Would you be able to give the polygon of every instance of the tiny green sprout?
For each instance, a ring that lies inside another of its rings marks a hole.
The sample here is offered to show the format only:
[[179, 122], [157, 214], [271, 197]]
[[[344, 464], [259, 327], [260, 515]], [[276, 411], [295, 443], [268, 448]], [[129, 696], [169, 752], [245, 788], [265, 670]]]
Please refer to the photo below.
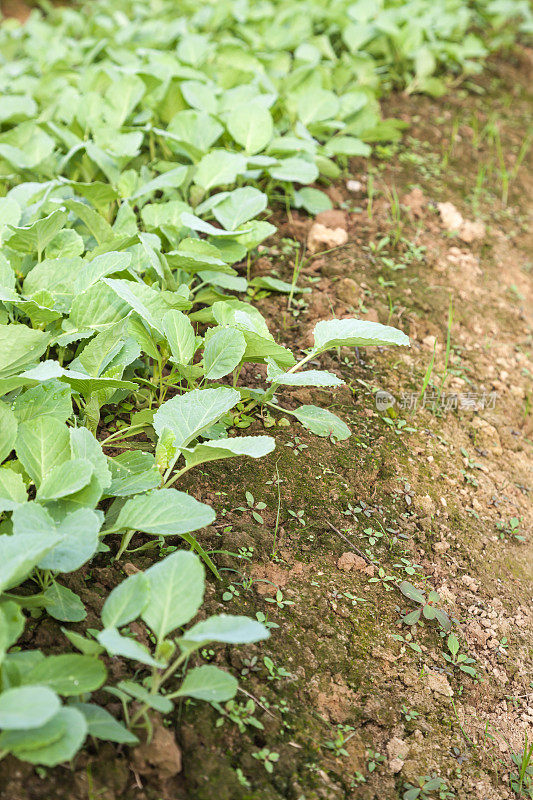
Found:
[[278, 680], [282, 678], [291, 678], [294, 676], [283, 667], [277, 667], [274, 663], [270, 657], [264, 655], [263, 662], [268, 672], [268, 680]]
[[475, 660], [462, 653], [459, 653], [460, 645], [458, 640], [454, 633], [450, 633], [447, 640], [447, 646], [450, 654], [443, 653], [443, 656], [446, 661], [472, 677], [476, 677], [477, 673], [476, 668], [470, 665], [475, 664]]
[[269, 774], [273, 772], [275, 763], [279, 760], [279, 753], [272, 751], [265, 747], [259, 751], [252, 753], [252, 757], [262, 762], [265, 769]]
[[259, 611], [255, 615], [258, 622], [260, 622], [270, 629], [274, 629], [279, 628], [279, 625], [276, 623], [268, 620], [268, 615], [265, 615], [263, 612]]
[[367, 537], [369, 543], [372, 547], [380, 539], [383, 537], [383, 533], [376, 530], [370, 527], [363, 530], [363, 534]]
[[367, 757], [368, 761], [367, 766], [369, 772], [374, 772], [379, 765], [383, 764], [386, 760], [385, 756], [382, 755], [378, 752], [368, 748], [367, 753]]
[[396, 568], [401, 569], [408, 575], [412, 576], [416, 574], [418, 570], [422, 568], [420, 564], [413, 564], [409, 559], [405, 558], [400, 558], [400, 562], [392, 565]]
[[294, 605], [294, 601], [284, 599], [282, 591], [278, 589], [274, 598], [266, 598], [266, 602], [273, 604], [275, 604], [278, 608], [283, 609], [285, 606]]
[[[446, 782], [439, 777], [433, 777], [426, 775], [415, 778], [415, 784], [408, 783], [404, 783], [405, 791], [403, 795], [403, 800], [426, 800], [431, 797], [438, 797], [440, 798], [453, 796], [448, 792]], [[438, 791], [438, 795], [434, 794]]]
[[529, 743], [527, 732], [525, 732], [524, 749], [516, 753], [512, 752], [512, 760], [518, 771], [510, 774], [510, 784], [513, 790], [518, 796], [528, 798], [533, 797], [533, 742]]
[[266, 509], [266, 503], [262, 502], [256, 502], [253, 495], [248, 491], [246, 491], [245, 495], [247, 506], [247, 508], [241, 506], [236, 509], [243, 512], [249, 510], [251, 511], [252, 516], [254, 520], [260, 524], [264, 524], [263, 516], [258, 512]]
[[408, 722], [416, 719], [421, 715], [416, 710], [408, 708], [406, 704], [401, 705], [401, 712], [404, 718]]
[[448, 632], [451, 628], [451, 623], [447, 614], [440, 608], [436, 607], [435, 603], [440, 603], [441, 599], [439, 595], [436, 591], [432, 590], [427, 595], [407, 581], [402, 581], [399, 587], [403, 595], [419, 605], [420, 607], [402, 617], [402, 621], [407, 625], [414, 625], [419, 622], [422, 616], [427, 620], [436, 620], [441, 627]]
[[334, 739], [326, 741], [324, 746], [334, 753], [335, 757], [348, 756], [349, 754], [344, 746], [355, 734], [355, 730], [352, 726], [344, 725], [338, 725], [336, 737]]
[[520, 519], [516, 517], [512, 517], [508, 523], [501, 521], [497, 522], [496, 526], [499, 532], [499, 538], [502, 540], [509, 537], [514, 537], [518, 542], [525, 542], [525, 537], [518, 533], [520, 526]]
[[240, 591], [233, 584], [229, 584], [222, 596], [222, 600], [225, 602], [229, 602], [235, 598], [240, 596]]
[[304, 511], [302, 510], [298, 511], [288, 510], [289, 515], [303, 527], [305, 527], [306, 523], [304, 517]]
[[369, 580], [370, 583], [375, 583], [379, 582], [384, 587], [386, 591], [391, 591], [393, 588], [396, 580], [395, 576], [387, 575], [385, 571], [382, 567], [379, 567], [377, 576], [371, 577]]
[[247, 726], [254, 727], [260, 730], [264, 728], [263, 724], [253, 716], [255, 712], [255, 703], [253, 699], [249, 699], [246, 703], [240, 703], [234, 700], [229, 700], [223, 705], [215, 702], [211, 704], [217, 710], [220, 715], [216, 723], [216, 727], [221, 727], [227, 721], [233, 722], [238, 728], [241, 733], [245, 732]]

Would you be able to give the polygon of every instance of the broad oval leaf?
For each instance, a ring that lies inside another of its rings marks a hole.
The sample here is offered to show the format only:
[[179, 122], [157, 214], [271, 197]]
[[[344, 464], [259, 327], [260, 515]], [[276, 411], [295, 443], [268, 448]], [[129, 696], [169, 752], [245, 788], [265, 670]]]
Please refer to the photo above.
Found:
[[157, 489], [143, 495], [138, 495], [126, 502], [121, 510], [112, 531], [131, 529], [157, 535], [178, 535], [188, 533], [209, 525], [215, 520], [215, 513], [211, 507], [198, 501], [190, 495], [173, 489]]
[[314, 349], [318, 353], [340, 346], [351, 346], [355, 347], [373, 345], [387, 346], [392, 345], [401, 345], [410, 346], [409, 338], [401, 331], [393, 327], [374, 322], [356, 319], [336, 319], [332, 320], [323, 320], [317, 323], [313, 331], [315, 343]]
[[243, 147], [247, 154], [254, 154], [264, 149], [270, 141], [273, 135], [273, 122], [272, 117], [268, 109], [256, 103], [239, 106], [230, 113], [227, 125], [228, 130], [234, 140]]
[[170, 632], [190, 621], [200, 607], [204, 596], [205, 572], [200, 559], [193, 553], [185, 551], [177, 551], [151, 567], [145, 573], [150, 585], [150, 600], [142, 615], [143, 620], [153, 632], [159, 641], [163, 640]]
[[25, 684], [32, 684], [45, 686], [60, 695], [67, 696], [76, 696], [99, 689], [104, 684], [106, 677], [106, 670], [103, 662], [94, 657], [80, 654], [62, 654], [47, 657], [25, 674], [23, 680]]
[[159, 437], [165, 428], [169, 429], [175, 436], [175, 447], [180, 448], [185, 446], [212, 425], [240, 401], [240, 394], [236, 390], [224, 387], [210, 389], [196, 389], [184, 395], [177, 396], [162, 404], [154, 416], [154, 427]]
[[0, 729], [9, 730], [26, 730], [42, 726], [55, 715], [61, 706], [56, 693], [46, 686], [34, 685], [8, 689], [0, 694]]
[[152, 667], [161, 667], [165, 665], [153, 658], [146, 647], [132, 638], [127, 636], [122, 636], [116, 628], [112, 627], [108, 627], [97, 634], [98, 641], [107, 651], [111, 656], [121, 656]]
[[242, 616], [219, 614], [197, 623], [184, 633], [183, 639], [189, 642], [207, 642], [214, 641], [237, 644], [253, 643], [268, 638], [270, 634], [266, 626], [254, 619]]
[[37, 493], [37, 499], [41, 501], [46, 501], [53, 500], [65, 497], [78, 491], [85, 487], [89, 483], [93, 473], [93, 466], [89, 461], [80, 458], [70, 460], [52, 467], [44, 476]]
[[275, 440], [268, 436], [249, 436], [210, 440], [197, 445], [192, 449], [182, 451], [188, 467], [210, 461], [243, 456], [259, 458], [273, 451], [275, 447]]
[[88, 729], [84, 716], [75, 708], [66, 707], [60, 709], [54, 717], [47, 724], [49, 728], [48, 733], [54, 732], [54, 741], [40, 746], [35, 746], [38, 735], [43, 736], [44, 731], [36, 732], [30, 731], [28, 737], [24, 740], [20, 741], [16, 747], [12, 748], [12, 752], [20, 759], [35, 764], [52, 767], [64, 762], [71, 760], [81, 747], [86, 738]]
[[207, 340], [204, 352], [204, 362], [205, 378], [215, 380], [230, 374], [239, 364], [246, 349], [246, 342], [243, 333], [235, 328], [227, 327], [216, 328]]
[[178, 691], [173, 694], [178, 697], [186, 696], [210, 702], [224, 702], [233, 698], [238, 690], [238, 681], [234, 676], [213, 665], [207, 664], [188, 671]]
[[128, 577], [112, 590], [105, 602], [101, 613], [102, 621], [105, 627], [122, 627], [135, 619], [141, 614], [149, 599], [149, 582], [143, 572], [138, 572]]
[[125, 744], [133, 745], [139, 742], [138, 738], [132, 733], [121, 723], [102, 707], [92, 703], [72, 703], [71, 707], [81, 712], [85, 718], [88, 728], [88, 734], [102, 740]]
[[291, 413], [307, 428], [317, 435], [324, 437], [331, 437], [333, 440], [340, 441], [350, 438], [351, 432], [347, 425], [338, 417], [328, 410], [312, 405], [303, 405]]

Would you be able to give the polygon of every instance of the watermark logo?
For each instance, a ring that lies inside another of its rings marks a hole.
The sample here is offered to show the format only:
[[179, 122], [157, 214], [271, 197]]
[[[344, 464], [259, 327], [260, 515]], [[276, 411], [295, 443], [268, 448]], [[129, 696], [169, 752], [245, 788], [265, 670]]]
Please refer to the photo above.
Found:
[[396, 400], [393, 395], [386, 391], [382, 390], [378, 390], [375, 396], [375, 401], [378, 411], [383, 412], [392, 407], [396, 404]]
[[416, 392], [402, 392], [398, 401], [391, 393], [381, 389], [376, 392], [375, 401], [377, 410], [383, 413], [396, 405], [403, 410], [415, 411], [419, 408], [434, 410], [440, 409], [442, 411], [447, 412], [459, 410], [464, 411], [480, 411], [486, 409], [494, 409], [498, 400], [498, 392], [472, 391], [459, 393], [455, 392], [444, 392], [428, 391], [421, 395]]

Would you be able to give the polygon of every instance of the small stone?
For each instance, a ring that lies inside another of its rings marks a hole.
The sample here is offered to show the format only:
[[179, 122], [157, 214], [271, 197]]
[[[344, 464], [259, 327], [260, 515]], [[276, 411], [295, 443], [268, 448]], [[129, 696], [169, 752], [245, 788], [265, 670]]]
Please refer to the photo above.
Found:
[[347, 190], [353, 193], [359, 193], [363, 190], [363, 185], [360, 181], [356, 180], [348, 180], [346, 183]]
[[308, 234], [307, 245], [310, 252], [313, 253], [323, 250], [328, 250], [346, 244], [348, 237], [347, 231], [343, 228], [339, 227], [333, 228], [329, 228], [319, 222], [314, 222]]
[[442, 225], [448, 232], [459, 231], [464, 221], [462, 214], [458, 210], [451, 202], [445, 202], [443, 203], [438, 203], [437, 206], [440, 214]]

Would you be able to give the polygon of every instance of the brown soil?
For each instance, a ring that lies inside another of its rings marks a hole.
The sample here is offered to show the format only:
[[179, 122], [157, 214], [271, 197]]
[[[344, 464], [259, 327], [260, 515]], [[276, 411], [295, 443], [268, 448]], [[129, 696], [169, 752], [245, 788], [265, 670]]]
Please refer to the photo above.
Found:
[[[349, 193], [343, 180], [329, 190], [339, 215], [329, 221], [348, 230], [348, 245], [306, 263], [300, 283], [314, 287], [296, 316], [286, 311], [286, 298], [272, 295], [257, 301], [280, 339], [297, 350], [309, 345], [309, 332], [318, 318], [357, 315], [402, 327], [412, 338], [410, 351], [365, 351], [358, 362], [349, 350], [321, 358], [321, 366], [342, 375], [347, 385], [334, 394], [322, 389], [288, 391], [283, 400], [288, 408], [310, 401], [331, 408], [351, 425], [352, 438], [334, 445], [293, 426], [276, 428], [277, 451], [258, 465], [216, 466], [186, 478], [182, 487], [216, 506], [217, 522], [201, 536], [203, 546], [217, 551], [249, 548], [240, 560], [227, 553], [216, 557], [225, 580], [209, 582], [207, 612], [251, 613], [261, 610], [278, 626], [264, 645], [205, 653], [207, 659], [241, 673], [241, 703], [255, 697], [255, 715], [264, 729], [247, 726], [244, 732], [210, 706], [186, 702], [168, 725], [156, 720], [154, 741], [136, 753], [93, 742], [70, 768], [38, 771], [8, 758], [0, 763], [0, 799], [137, 800], [393, 800], [420, 775], [438, 774], [456, 798], [503, 800], [516, 796], [510, 789], [511, 754], [520, 751], [533, 725], [531, 683], [533, 566], [531, 535], [531, 238], [527, 231], [532, 174], [527, 156], [511, 184], [506, 205], [494, 147], [480, 135], [489, 119], [499, 125], [508, 171], [512, 171], [527, 129], [531, 105], [531, 51], [518, 48], [509, 56], [492, 60], [472, 91], [462, 87], [446, 98], [392, 97], [386, 112], [412, 123], [401, 145], [380, 147], [371, 163], [374, 189], [369, 208], [369, 162], [354, 162], [345, 177], [363, 182], [361, 194]], [[410, 603], [384, 577], [422, 581], [440, 592], [443, 607], [454, 620], [462, 651], [475, 659], [476, 679], [444, 660], [445, 640], [431, 622], [412, 630], [399, 622]], [[88, 627], [95, 626], [104, 593], [127, 571], [151, 563], [147, 554], [110, 566], [103, 561], [87, 576], [74, 576], [71, 584], [89, 606]], [[295, 214], [291, 220], [279, 218], [280, 235], [255, 264], [256, 274], [272, 271], [290, 281], [292, 267], [280, 237], [305, 241], [311, 222]], [[53, 651], [64, 643], [54, 622], [37, 620], [26, 643]], [[452, 203], [467, 223], [458, 236], [446, 230], [436, 203]], [[453, 300], [450, 358], [442, 395], [453, 407], [431, 406], [443, 381], [450, 295]], [[401, 406], [419, 395], [436, 341], [436, 357], [424, 406], [412, 411]], [[262, 526], [243, 510], [245, 489], [267, 505]], [[376, 409], [374, 390], [388, 390], [397, 400], [390, 414]], [[280, 754], [271, 775], [253, 755], [265, 747]], [[519, 517], [523, 543], [498, 528]], [[292, 604], [281, 608], [269, 602], [273, 583]], [[240, 592], [232, 601], [221, 601], [229, 582]], [[405, 574], [406, 561], [416, 565], [417, 577]], [[279, 487], [282, 506], [275, 543]], [[119, 666], [110, 662], [111, 678], [119, 679]], [[304, 526], [289, 512], [303, 511]], [[250, 431], [262, 432], [262, 422], [256, 419]], [[370, 545], [368, 528], [380, 534]], [[340, 731], [346, 741], [334, 748]], [[262, 659], [272, 659], [273, 675]], [[251, 366], [247, 382], [259, 371]]]

